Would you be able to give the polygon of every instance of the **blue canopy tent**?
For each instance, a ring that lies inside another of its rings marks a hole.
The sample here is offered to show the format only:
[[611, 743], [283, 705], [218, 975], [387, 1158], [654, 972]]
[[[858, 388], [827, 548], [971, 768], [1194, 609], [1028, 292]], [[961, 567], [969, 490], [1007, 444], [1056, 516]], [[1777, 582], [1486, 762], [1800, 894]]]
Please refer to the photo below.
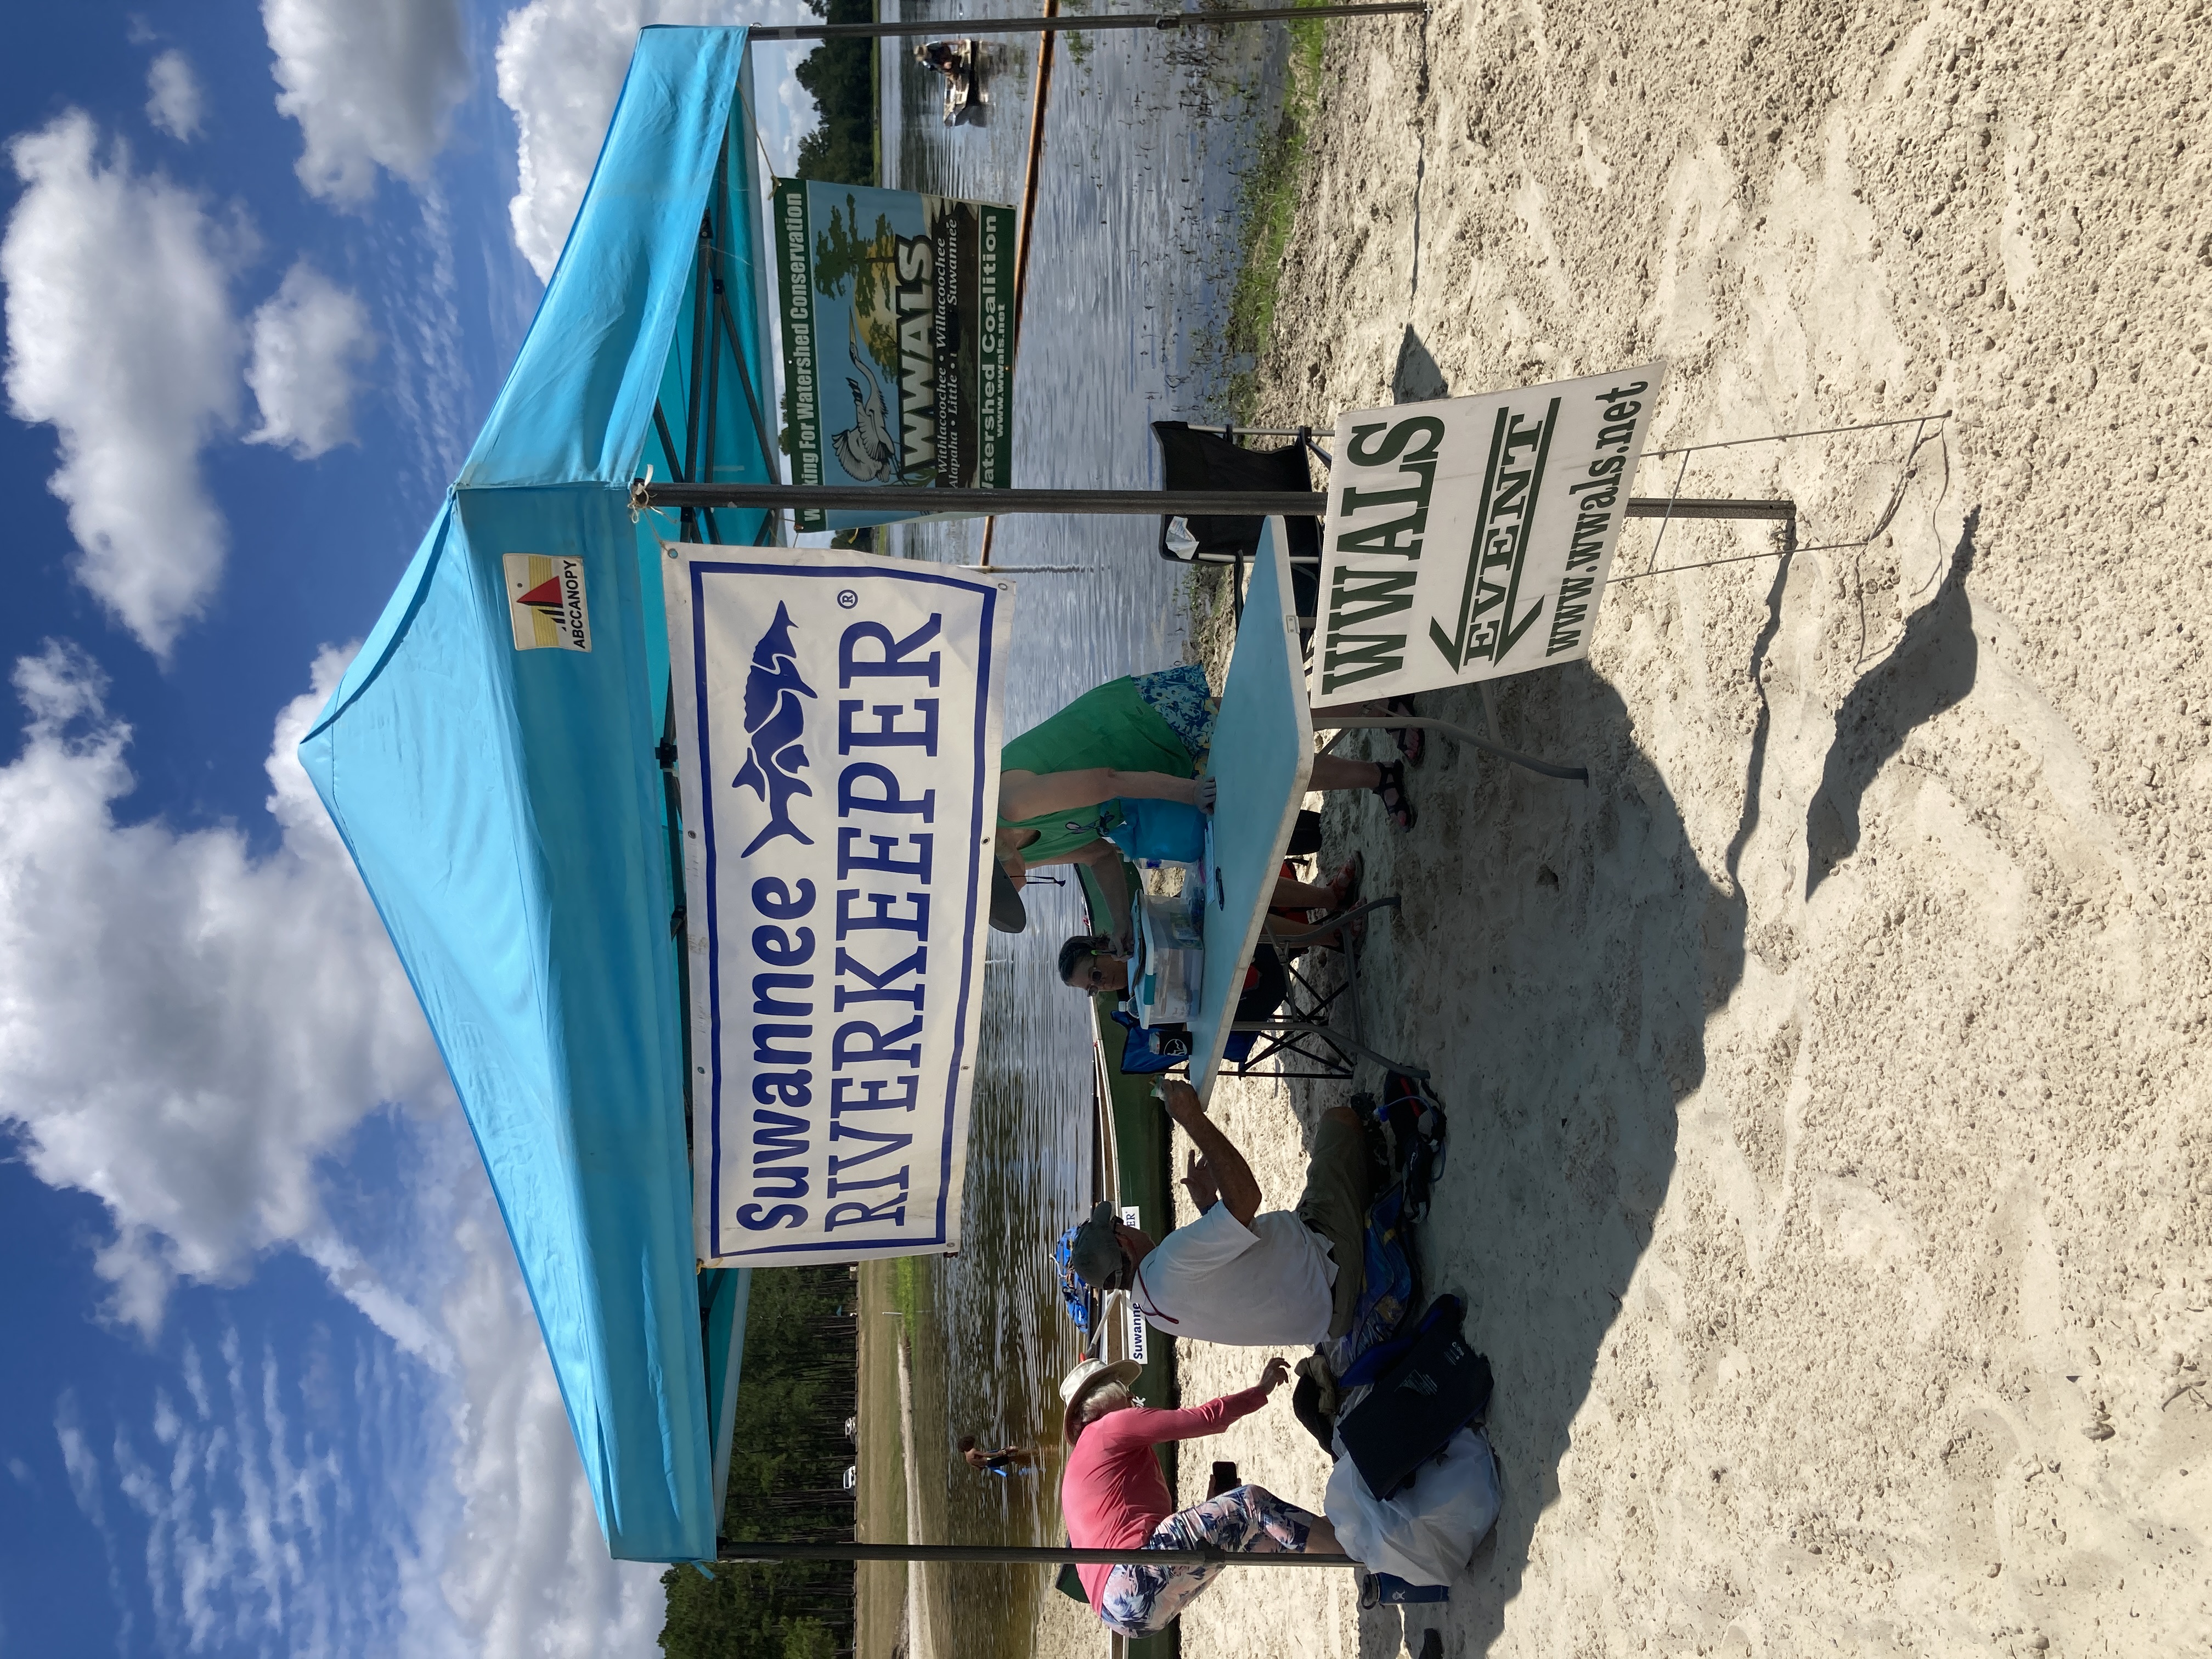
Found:
[[[301, 759], [353, 856], [425, 1010], [485, 1163], [533, 1302], [611, 1554], [626, 1559], [682, 1560], [714, 1556], [743, 1336], [745, 1276], [696, 1273], [686, 1135], [684, 988], [672, 920], [682, 902], [663, 737], [668, 670], [654, 523], [633, 524], [627, 492], [634, 477], [761, 483], [779, 477], [766, 272], [758, 258], [761, 175], [741, 29], [654, 27], [642, 32], [592, 179], [514, 369], [455, 484], [386, 610], [301, 748]], [[535, 635], [513, 556], [533, 556], [579, 574], [575, 623]], [[684, 540], [772, 541], [772, 516], [702, 507], [683, 514]]]

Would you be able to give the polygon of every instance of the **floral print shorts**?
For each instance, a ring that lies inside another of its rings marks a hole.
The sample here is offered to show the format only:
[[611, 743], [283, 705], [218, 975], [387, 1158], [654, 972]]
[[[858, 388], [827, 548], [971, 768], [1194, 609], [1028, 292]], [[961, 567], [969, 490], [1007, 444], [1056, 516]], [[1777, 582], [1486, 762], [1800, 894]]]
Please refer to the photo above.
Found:
[[1212, 695], [1202, 666], [1193, 664], [1159, 672], [1132, 677], [1141, 700], [1159, 716], [1193, 756], [1194, 763], [1203, 763], [1210, 748], [1212, 734], [1218, 710], [1218, 699]]
[[[1169, 1516], [1154, 1529], [1142, 1548], [1184, 1551], [1209, 1544], [1227, 1551], [1303, 1552], [1316, 1516], [1279, 1498], [1263, 1488], [1247, 1484]], [[1162, 1632], [1224, 1565], [1138, 1566], [1116, 1565], [1104, 1582], [1099, 1615], [1109, 1628], [1126, 1637], [1140, 1638]]]

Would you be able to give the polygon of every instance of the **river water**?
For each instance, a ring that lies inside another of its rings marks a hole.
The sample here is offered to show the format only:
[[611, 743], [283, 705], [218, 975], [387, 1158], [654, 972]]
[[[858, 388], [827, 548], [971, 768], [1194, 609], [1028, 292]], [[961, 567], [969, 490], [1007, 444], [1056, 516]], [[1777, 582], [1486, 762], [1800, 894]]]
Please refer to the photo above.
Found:
[[[1159, 473], [1147, 422], [1157, 418], [1221, 419], [1222, 366], [1206, 342], [1221, 328], [1238, 227], [1241, 174], [1286, 61], [1282, 30], [1273, 26], [1236, 31], [1109, 32], [1061, 42], [1051, 79], [1035, 229], [1015, 372], [1014, 483], [1018, 486], [1157, 487]], [[949, 1541], [1058, 1542], [1052, 1472], [1012, 1480], [976, 1476], [948, 1454], [951, 1436], [974, 1432], [988, 1444], [1056, 1440], [1056, 1379], [1077, 1358], [1073, 1328], [1059, 1308], [1050, 1261], [1051, 1242], [1089, 1200], [1093, 1088], [1088, 1003], [1057, 984], [1051, 969], [1060, 940], [1082, 926], [1073, 884], [1030, 889], [1030, 930], [991, 939], [960, 1255], [934, 1274], [936, 1316], [945, 1349], [944, 1400], [916, 1400], [917, 1432], [947, 1436]], [[1009, 518], [1000, 521], [990, 555], [995, 567], [1078, 567], [1018, 577], [1005, 729], [1024, 731], [1102, 680], [1181, 662], [1185, 633], [1185, 568], [1158, 557], [1156, 519]], [[900, 112], [883, 146], [885, 184], [1018, 205], [1027, 145], [1036, 36], [1000, 38], [984, 46], [988, 108], [983, 125], [943, 126], [940, 82], [887, 42], [884, 108]], [[1025, 1652], [1036, 1578], [962, 1571], [933, 1594], [963, 1655]], [[892, 548], [918, 556], [972, 562], [981, 549], [980, 524], [901, 526]], [[906, 16], [945, 16], [951, 36], [962, 8], [906, 3]]]

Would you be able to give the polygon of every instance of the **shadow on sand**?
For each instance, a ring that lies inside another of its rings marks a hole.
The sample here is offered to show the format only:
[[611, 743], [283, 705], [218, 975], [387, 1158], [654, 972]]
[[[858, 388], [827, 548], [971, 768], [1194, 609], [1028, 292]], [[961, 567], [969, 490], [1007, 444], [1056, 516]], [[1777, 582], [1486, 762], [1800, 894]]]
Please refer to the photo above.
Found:
[[[1382, 1022], [1400, 1051], [1427, 1060], [1452, 1115], [1453, 1152], [1424, 1248], [1430, 1285], [1468, 1297], [1470, 1334], [1492, 1358], [1498, 1380], [1489, 1425], [1505, 1480], [1501, 1517], [1443, 1605], [1376, 1608], [1360, 1616], [1362, 1659], [1420, 1651], [1426, 1630], [1439, 1630], [1445, 1659], [1488, 1652], [1522, 1587], [1538, 1517], [1556, 1504], [1584, 1516], [1635, 1501], [1635, 1493], [1577, 1480], [1562, 1495], [1559, 1466], [1675, 1169], [1678, 1103], [1705, 1079], [1706, 1016], [1728, 1000], [1741, 977], [1747, 916], [1734, 873], [1756, 823], [1769, 721], [1762, 715], [1747, 754], [1747, 800], [1726, 857], [1727, 884], [1709, 879], [1688, 845], [1680, 814], [1614, 690], [1582, 664], [1504, 683], [1495, 696], [1505, 743], [1591, 767], [1588, 789], [1539, 780], [1467, 754], [1441, 756], [1413, 778], [1424, 824], [1397, 856], [1394, 885], [1431, 896], [1389, 941], [1403, 1002]], [[1937, 596], [1911, 618], [1896, 648], [1846, 696], [1807, 823], [1808, 891], [1859, 845], [1864, 791], [1917, 726], [1964, 698], [1976, 678], [1977, 650], [1964, 584], [1973, 562], [1978, 512], [1969, 514]], [[1731, 1305], [1686, 1284], [1684, 1346], [1723, 1347], [1730, 1339]], [[1746, 667], [1755, 679], [1778, 635], [1788, 568], [1767, 593], [1767, 617]], [[1424, 698], [1424, 712], [1479, 727], [1482, 715], [1474, 691]], [[1397, 377], [1404, 387], [1427, 356], [1409, 330]], [[1424, 978], [1453, 987], [1443, 1008], [1423, 997]]]
[[1410, 323], [1405, 328], [1392, 380], [1393, 400], [1396, 403], [1419, 402], [1449, 397], [1447, 379], [1415, 328]]
[[1835, 736], [1826, 759], [1822, 780], [1807, 811], [1807, 891], [1808, 898], [1837, 865], [1856, 851], [1861, 837], [1860, 805], [1868, 786], [1915, 728], [1965, 698], [1975, 682], [1978, 652], [1964, 583], [1972, 567], [1979, 507], [1970, 510], [1937, 596], [1908, 619], [1902, 638], [1887, 659], [1855, 684], [1835, 714]]
[[[1588, 787], [1538, 778], [1446, 746], [1414, 778], [1423, 823], [1397, 850], [1388, 879], [1402, 893], [1429, 895], [1390, 938], [1400, 1006], [1370, 1008], [1396, 1048], [1428, 1063], [1452, 1117], [1452, 1152], [1423, 1246], [1428, 1285], [1468, 1298], [1470, 1336], [1494, 1363], [1498, 1384], [1488, 1425], [1505, 1486], [1499, 1522], [1443, 1606], [1382, 1607], [1360, 1615], [1362, 1659], [1420, 1650], [1425, 1631], [1439, 1629], [1446, 1656], [1485, 1653], [1501, 1632], [1504, 1608], [1519, 1593], [1538, 1516], [1562, 1499], [1559, 1470], [1598, 1362], [1674, 1172], [1678, 1101], [1704, 1079], [1706, 1012], [1725, 1001], [1741, 977], [1747, 916], [1741, 898], [1709, 880], [1687, 842], [1681, 816], [1613, 688], [1579, 663], [1504, 684], [1495, 695], [1504, 742], [1591, 768]], [[1421, 699], [1423, 712], [1480, 729], [1483, 713], [1472, 689]], [[1629, 1495], [1579, 1488], [1566, 1498], [1574, 1509], [1630, 1501]]]

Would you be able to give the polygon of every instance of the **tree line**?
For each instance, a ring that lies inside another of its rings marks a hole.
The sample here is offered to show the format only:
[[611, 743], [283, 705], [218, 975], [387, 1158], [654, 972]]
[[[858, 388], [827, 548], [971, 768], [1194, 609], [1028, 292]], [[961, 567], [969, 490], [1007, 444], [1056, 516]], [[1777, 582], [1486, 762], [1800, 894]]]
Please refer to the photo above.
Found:
[[[875, 142], [878, 42], [867, 40], [841, 40], [821, 42], [795, 67], [795, 78], [815, 100], [821, 125], [800, 141], [795, 172], [800, 179], [868, 185], [878, 184]], [[808, 0], [809, 9], [830, 23], [864, 23], [875, 21], [872, 0]]]
[[[727, 1538], [848, 1542], [854, 1536], [854, 1495], [842, 1482], [855, 1453], [845, 1425], [857, 1410], [857, 1285], [843, 1266], [755, 1270], [750, 1290], [722, 1534]], [[853, 1646], [854, 1572], [848, 1562], [714, 1565], [711, 1578], [686, 1565], [664, 1574], [667, 1613], [659, 1644], [669, 1659], [833, 1659]]]

